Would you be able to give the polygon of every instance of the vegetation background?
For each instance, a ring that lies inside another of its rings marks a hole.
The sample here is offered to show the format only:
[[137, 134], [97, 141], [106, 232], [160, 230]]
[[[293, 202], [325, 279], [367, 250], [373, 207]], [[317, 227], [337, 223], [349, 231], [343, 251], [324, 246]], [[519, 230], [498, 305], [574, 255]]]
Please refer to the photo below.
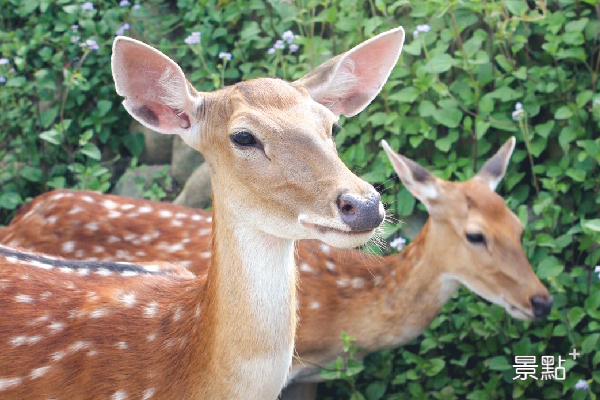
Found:
[[[292, 0], [146, 0], [140, 1], [0, 0], [0, 223], [7, 223], [18, 206], [44, 191], [65, 187], [108, 191], [118, 176], [110, 166], [124, 157], [135, 167], [144, 148], [143, 136], [129, 131], [130, 120], [115, 92], [110, 71], [111, 44], [117, 31], [154, 45], [178, 62], [198, 90], [211, 90], [259, 75], [296, 79], [321, 62], [382, 31], [402, 24], [408, 33], [402, 57], [379, 97], [364, 113], [340, 122], [343, 128], [335, 138], [343, 161], [382, 191], [384, 200], [400, 220], [422, 208], [397, 180], [378, 143], [382, 138], [444, 179], [465, 180], [512, 134], [519, 140], [500, 192], [526, 226], [522, 243], [533, 266], [555, 298], [555, 307], [546, 320], [531, 322], [513, 321], [503, 309], [487, 304], [463, 289], [450, 301], [425, 334], [402, 348], [370, 355], [360, 367], [327, 374], [341, 379], [321, 386], [320, 399], [511, 399], [596, 399], [600, 393], [600, 285], [595, 266], [600, 263], [600, 1], [444, 0]], [[513, 380], [515, 355], [551, 355], [567, 358], [565, 381]], [[269, 51], [288, 29], [294, 33], [297, 50], [284, 41], [282, 48]], [[574, 348], [583, 354], [575, 361], [566, 355]], [[168, 195], [160, 189], [146, 194], [159, 199]], [[579, 380], [586, 380], [588, 389], [574, 389]], [[199, 44], [188, 38], [200, 31]]]

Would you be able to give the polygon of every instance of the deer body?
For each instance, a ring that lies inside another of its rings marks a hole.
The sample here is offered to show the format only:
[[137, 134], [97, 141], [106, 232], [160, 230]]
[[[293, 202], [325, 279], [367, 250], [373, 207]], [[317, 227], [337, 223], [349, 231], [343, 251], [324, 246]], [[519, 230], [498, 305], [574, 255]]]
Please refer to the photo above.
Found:
[[[326, 365], [343, 352], [340, 333], [343, 329], [357, 340], [356, 345], [367, 352], [401, 346], [421, 334], [462, 283], [483, 297], [502, 306], [516, 318], [529, 319], [546, 314], [552, 300], [523, 255], [519, 241], [520, 223], [498, 195], [492, 191], [486, 182], [498, 182], [513, 149], [505, 145], [488, 163], [477, 178], [463, 183], [437, 181], [425, 170], [419, 172], [427, 178], [424, 183], [412, 181], [409, 172], [404, 171], [400, 178], [430, 207], [431, 216], [417, 236], [401, 253], [380, 258], [365, 255], [359, 251], [336, 249], [317, 241], [307, 240], [298, 242], [296, 260], [299, 272], [298, 306], [299, 314], [296, 347], [300, 360], [294, 360], [290, 380], [296, 382], [320, 381], [318, 365]], [[204, 275], [209, 268], [212, 217], [208, 212], [169, 204], [86, 192], [57, 191], [40, 196], [22, 209], [10, 225], [0, 231], [0, 242], [29, 247], [46, 252], [61, 252], [56, 245], [58, 232], [75, 243], [70, 253], [82, 258], [141, 260], [170, 259], [185, 263], [195, 274]], [[465, 231], [483, 232], [489, 239], [486, 245], [498, 258], [489, 260], [480, 244], [467, 242]], [[486, 172], [500, 160], [505, 165], [488, 178]], [[441, 193], [433, 201], [422, 194], [431, 194], [434, 188]], [[85, 228], [91, 219], [99, 224], [94, 231]], [[93, 238], [100, 243], [111, 243], [100, 249], [94, 248]], [[123, 213], [117, 218], [110, 218], [112, 208]], [[545, 300], [541, 306], [533, 304], [536, 296]], [[79, 210], [76, 216], [66, 217], [72, 208]], [[138, 213], [150, 207], [153, 213]], [[42, 236], [35, 235], [40, 231], [49, 232]]]
[[[0, 300], [3, 305], [0, 333], [0, 399], [19, 399], [275, 399], [286, 381], [291, 362], [296, 322], [294, 239], [317, 238], [335, 246], [352, 247], [366, 242], [383, 218], [383, 207], [374, 188], [351, 173], [338, 158], [331, 137], [332, 125], [340, 114], [355, 115], [376, 96], [397, 60], [405, 37], [401, 27], [382, 34], [333, 59], [293, 84], [270, 78], [255, 79], [208, 94], [195, 91], [177, 64], [160, 52], [140, 42], [120, 36], [115, 40], [111, 64], [117, 92], [125, 98], [123, 103], [128, 112], [146, 126], [164, 134], [179, 134], [186, 143], [203, 153], [212, 173], [214, 208], [210, 271], [206, 277], [189, 277], [187, 273], [172, 273], [179, 268], [150, 265], [113, 264], [57, 259], [4, 247], [0, 249]], [[103, 202], [114, 217], [120, 212], [113, 203]], [[67, 252], [75, 245], [68, 239], [59, 244]], [[365, 65], [362, 59], [377, 55], [378, 63]], [[346, 83], [343, 93], [337, 89], [340, 83]], [[93, 222], [85, 227], [97, 231]]]

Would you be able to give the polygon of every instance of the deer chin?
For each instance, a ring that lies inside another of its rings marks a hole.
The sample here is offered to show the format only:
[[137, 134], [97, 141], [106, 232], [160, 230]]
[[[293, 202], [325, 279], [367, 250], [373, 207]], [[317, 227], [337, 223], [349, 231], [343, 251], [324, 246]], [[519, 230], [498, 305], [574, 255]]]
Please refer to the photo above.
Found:
[[374, 233], [374, 229], [370, 230], [355, 231], [350, 229], [347, 225], [340, 221], [335, 219], [330, 219], [319, 217], [310, 217], [302, 213], [298, 218], [298, 222], [307, 231], [307, 238], [317, 239], [335, 247], [344, 248], [351, 248], [360, 246], [368, 242]]
[[507, 312], [513, 317], [520, 320], [526, 320], [530, 321], [535, 319], [535, 317], [532, 310], [529, 310], [519, 306], [513, 304], [508, 301], [502, 296], [502, 301], [500, 305], [504, 307]]

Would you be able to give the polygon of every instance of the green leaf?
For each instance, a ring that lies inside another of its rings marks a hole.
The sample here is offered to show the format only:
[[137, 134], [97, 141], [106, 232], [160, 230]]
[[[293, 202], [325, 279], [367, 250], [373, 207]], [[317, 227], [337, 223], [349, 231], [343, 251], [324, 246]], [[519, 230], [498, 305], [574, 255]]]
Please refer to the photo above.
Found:
[[8, 87], [20, 87], [25, 85], [26, 81], [25, 77], [12, 77], [14, 78], [10, 78], [5, 85]]
[[497, 371], [503, 371], [511, 369], [512, 367], [504, 356], [497, 356], [492, 358], [488, 366], [489, 369]]
[[84, 154], [93, 159], [97, 160], [101, 160], [101, 153], [97, 146], [92, 143], [88, 143], [82, 147], [80, 151]]
[[420, 93], [415, 87], [409, 86], [389, 96], [388, 100], [393, 100], [402, 103], [411, 103], [415, 101], [419, 97]]
[[539, 277], [543, 279], [551, 277], [555, 277], [559, 275], [564, 269], [564, 265], [560, 260], [555, 257], [551, 256], [552, 257], [547, 257], [543, 259], [540, 263], [537, 268], [537, 273]]
[[584, 339], [581, 346], [582, 346], [581, 353], [583, 354], [587, 354], [591, 352], [593, 350], [597, 348], [597, 344], [600, 337], [600, 333], [593, 333], [595, 334], [591, 334]]
[[425, 72], [436, 73], [441, 73], [445, 72], [449, 70], [459, 62], [455, 61], [449, 54], [444, 53], [444, 54], [435, 55], [435, 56], [431, 58], [427, 64], [424, 69]]
[[592, 219], [584, 222], [583, 222], [582, 226], [586, 229], [597, 232], [600, 232], [600, 219]]
[[21, 176], [31, 182], [39, 182], [43, 180], [44, 178], [44, 174], [42, 170], [40, 168], [28, 166], [24, 166], [21, 170]]
[[112, 102], [107, 100], [99, 100], [97, 104], [98, 115], [101, 117], [105, 116], [112, 107]]
[[62, 141], [62, 136], [60, 132], [54, 130], [50, 130], [48, 131], [42, 132], [39, 137], [43, 140], [55, 145], [59, 145]]
[[479, 140], [483, 138], [483, 137], [490, 127], [491, 123], [484, 121], [478, 118], [475, 125], [475, 129], [476, 135]]
[[428, 100], [424, 100], [420, 102], [419, 107], [419, 113], [421, 117], [428, 117], [433, 115], [436, 110], [436, 109], [435, 105], [430, 101]]
[[440, 151], [444, 152], [448, 152], [453, 144], [457, 141], [458, 137], [458, 132], [454, 130], [450, 132], [447, 136], [443, 138], [439, 138], [439, 139], [435, 141], [435, 145]]
[[364, 396], [359, 392], [356, 392], [356, 391], [350, 396], [350, 400], [365, 400]]
[[587, 18], [583, 18], [578, 20], [572, 21], [570, 22], [565, 25], [565, 31], [570, 32], [582, 32], [589, 21], [589, 19]]
[[382, 398], [385, 393], [387, 386], [387, 384], [383, 381], [377, 381], [368, 385], [368, 386], [365, 393], [368, 400], [378, 400]]
[[16, 208], [23, 202], [21, 197], [18, 193], [12, 192], [6, 192], [1, 194], [0, 195], [0, 208], [5, 208], [7, 209], [12, 210]]
[[555, 119], [560, 120], [566, 119], [570, 118], [573, 114], [571, 110], [566, 106], [561, 106], [555, 113]]
[[460, 123], [463, 117], [463, 113], [460, 109], [452, 107], [448, 107], [440, 109], [436, 109], [433, 114], [434, 118], [441, 124], [450, 128], [456, 128]]
[[529, 9], [526, 3], [522, 0], [506, 0], [505, 3], [507, 8], [513, 15], [518, 16], [523, 16]]
[[415, 207], [416, 201], [415, 197], [404, 187], [399, 189], [398, 193], [396, 206], [397, 208], [397, 213], [401, 216], [406, 216], [411, 215]]
[[571, 324], [571, 328], [575, 328], [578, 323], [584, 318], [585, 314], [585, 312], [579, 307], [573, 307], [569, 310], [568, 314], [569, 320]]
[[424, 371], [427, 376], [435, 376], [441, 372], [445, 366], [445, 362], [443, 358], [438, 358], [436, 359], [432, 359], [427, 361], [424, 368]]

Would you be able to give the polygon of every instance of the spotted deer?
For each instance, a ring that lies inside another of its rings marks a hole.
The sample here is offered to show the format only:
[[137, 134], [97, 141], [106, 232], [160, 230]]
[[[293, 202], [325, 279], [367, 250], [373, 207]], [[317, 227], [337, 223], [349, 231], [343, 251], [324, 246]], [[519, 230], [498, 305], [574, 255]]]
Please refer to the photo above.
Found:
[[[402, 182], [430, 211], [429, 219], [418, 235], [401, 253], [377, 259], [353, 250], [339, 250], [317, 241], [304, 240], [297, 243], [296, 263], [299, 267], [299, 320], [296, 345], [298, 359], [294, 360], [291, 386], [285, 390], [283, 398], [314, 398], [315, 381], [319, 380], [318, 365], [324, 365], [343, 352], [339, 336], [342, 329], [357, 339], [357, 344], [368, 352], [403, 345], [422, 333], [462, 283], [489, 301], [503, 306], [514, 318], [529, 319], [545, 316], [552, 306], [552, 298], [533, 272], [520, 246], [521, 223], [494, 191], [504, 175], [516, 141], [512, 138], [486, 163], [473, 179], [460, 183], [442, 181], [409, 159], [395, 153], [384, 143], [385, 149]], [[21, 209], [9, 226], [0, 230], [0, 243], [8, 243], [47, 253], [90, 260], [129, 261], [171, 260], [199, 275], [206, 274], [211, 256], [212, 213], [169, 204], [90, 192], [58, 190], [39, 196]]]
[[[215, 92], [197, 92], [186, 79], [180, 67], [160, 51], [130, 38], [116, 37], [111, 62], [117, 92], [124, 97], [124, 107], [136, 120], [160, 133], [180, 135], [187, 144], [203, 153], [211, 171], [214, 205], [211, 268], [206, 277], [189, 277], [164, 270], [153, 264], [107, 263], [61, 259], [8, 247], [0, 247], [0, 297], [2, 305], [0, 336], [0, 399], [275, 399], [286, 381], [291, 364], [296, 323], [296, 268], [294, 260], [294, 239], [318, 239], [333, 246], [352, 247], [366, 243], [385, 215], [377, 190], [350, 172], [338, 158], [330, 132], [339, 115], [353, 116], [365, 108], [379, 92], [398, 59], [404, 39], [402, 27], [381, 34], [328, 61], [294, 83], [268, 78], [253, 79]], [[111, 215], [133, 213], [132, 209], [106, 200], [102, 206], [110, 208]], [[68, 253], [73, 242], [64, 235], [59, 247]], [[152, 208], [134, 208], [142, 216]], [[96, 246], [112, 246], [97, 237]], [[95, 227], [91, 219], [84, 229]]]

